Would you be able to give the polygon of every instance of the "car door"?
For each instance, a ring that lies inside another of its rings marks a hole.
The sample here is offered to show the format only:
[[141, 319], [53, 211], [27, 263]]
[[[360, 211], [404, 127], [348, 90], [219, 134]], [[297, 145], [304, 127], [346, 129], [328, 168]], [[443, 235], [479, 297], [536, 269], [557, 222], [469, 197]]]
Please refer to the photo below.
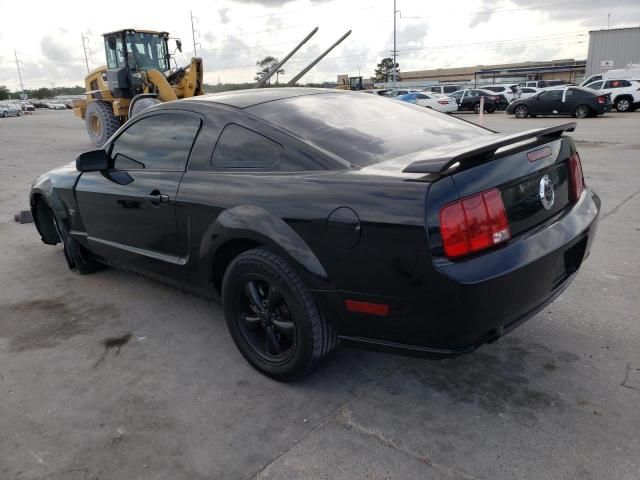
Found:
[[424, 94], [419, 93], [415, 95], [415, 100], [416, 104], [427, 107], [432, 107], [432, 102], [430, 101], [430, 97]]
[[88, 243], [92, 251], [116, 263], [125, 265], [132, 269], [162, 276], [171, 275], [172, 266], [180, 263], [186, 248], [185, 241], [177, 235], [175, 200], [179, 184], [186, 167], [192, 146], [201, 126], [201, 119], [198, 115], [181, 111], [165, 110], [148, 114], [132, 122], [112, 141], [105, 147], [110, 158], [112, 168], [106, 171], [82, 173], [76, 187], [76, 196], [80, 215], [85, 227]]
[[455, 100], [458, 105], [458, 109], [460, 110], [462, 106], [461, 104], [462, 102], [462, 98], [464, 91], [465, 90], [458, 90], [458, 91], [451, 93], [449, 96], [455, 99]]
[[530, 113], [533, 114], [546, 115], [559, 114], [562, 102], [562, 98], [563, 90], [549, 90], [541, 92], [530, 100]]

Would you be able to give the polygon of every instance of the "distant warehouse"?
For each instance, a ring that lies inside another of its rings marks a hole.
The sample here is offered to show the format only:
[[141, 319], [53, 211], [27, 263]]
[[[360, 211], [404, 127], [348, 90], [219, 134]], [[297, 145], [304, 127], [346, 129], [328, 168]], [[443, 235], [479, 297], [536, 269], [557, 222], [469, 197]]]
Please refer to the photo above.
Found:
[[588, 57], [586, 67], [586, 76], [596, 74], [607, 70], [624, 68], [631, 64], [640, 64], [640, 27], [631, 27], [629, 28], [623, 28], [589, 31], [589, 38]]

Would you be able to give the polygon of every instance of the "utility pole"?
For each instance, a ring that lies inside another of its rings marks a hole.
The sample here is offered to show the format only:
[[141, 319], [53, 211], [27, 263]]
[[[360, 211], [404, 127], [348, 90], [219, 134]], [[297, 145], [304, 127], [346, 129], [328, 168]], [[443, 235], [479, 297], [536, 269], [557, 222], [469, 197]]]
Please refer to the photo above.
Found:
[[395, 87], [396, 81], [396, 60], [397, 56], [396, 39], [396, 17], [398, 11], [396, 7], [396, 0], [395, 0], [393, 5], [394, 9], [393, 28], [393, 59], [392, 80]]
[[24, 88], [22, 80], [20, 67], [19, 62], [17, 55], [17, 52], [14, 48], [14, 52], [19, 79], [21, 89], [21, 93], [25, 94], [24, 93]]
[[82, 42], [85, 60], [87, 70], [87, 74], [89, 71], [89, 66], [88, 62], [87, 51], [85, 42], [87, 39], [83, 33], [81, 33]]
[[195, 32], [197, 31], [194, 27], [194, 19], [198, 17], [193, 17], [192, 11], [190, 11], [190, 17], [192, 33], [193, 44], [194, 52], [194, 57], [197, 57], [197, 45], [195, 36]]

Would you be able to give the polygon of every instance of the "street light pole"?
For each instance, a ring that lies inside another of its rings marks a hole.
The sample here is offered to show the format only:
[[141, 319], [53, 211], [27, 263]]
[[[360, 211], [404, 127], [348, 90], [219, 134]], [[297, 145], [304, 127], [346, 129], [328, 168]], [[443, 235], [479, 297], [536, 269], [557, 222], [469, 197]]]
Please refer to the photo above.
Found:
[[197, 57], [197, 45], [195, 37], [194, 20], [194, 18], [198, 18], [193, 16], [192, 11], [190, 11], [190, 15], [192, 34], [194, 53], [194, 57]]
[[397, 56], [396, 43], [396, 19], [397, 13], [396, 4], [396, 0], [394, 0], [393, 7], [394, 7], [393, 30], [393, 55], [392, 76], [392, 80], [395, 87], [396, 81], [396, 60]]
[[17, 69], [19, 77], [19, 81], [21, 88], [21, 93], [25, 94], [24, 93], [24, 88], [22, 80], [20, 67], [19, 62], [17, 55], [17, 52], [14, 48], [14, 52], [16, 63]]
[[87, 71], [88, 72], [89, 72], [89, 68], [88, 61], [86, 46], [85, 42], [86, 38], [82, 32], [81, 34], [82, 42], [85, 60]]

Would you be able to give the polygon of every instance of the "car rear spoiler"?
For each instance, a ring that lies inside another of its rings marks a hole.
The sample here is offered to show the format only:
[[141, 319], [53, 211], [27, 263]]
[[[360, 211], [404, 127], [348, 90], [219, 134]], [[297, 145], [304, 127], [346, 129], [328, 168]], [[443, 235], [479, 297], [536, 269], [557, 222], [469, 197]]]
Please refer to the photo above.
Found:
[[403, 172], [408, 173], [444, 174], [451, 169], [470, 164], [482, 163], [492, 159], [498, 149], [507, 146], [532, 139], [545, 140], [551, 140], [559, 138], [566, 132], [574, 131], [577, 124], [573, 122], [549, 127], [530, 130], [514, 134], [504, 135], [491, 135], [480, 139], [471, 147], [455, 150], [448, 154], [436, 156], [416, 161], [404, 168]]

